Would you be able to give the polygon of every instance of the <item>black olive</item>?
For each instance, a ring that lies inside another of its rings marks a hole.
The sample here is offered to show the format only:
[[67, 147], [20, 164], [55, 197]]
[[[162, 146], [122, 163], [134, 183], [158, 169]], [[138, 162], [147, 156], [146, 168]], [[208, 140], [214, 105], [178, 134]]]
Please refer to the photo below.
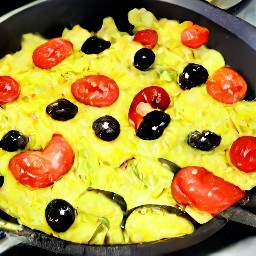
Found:
[[88, 38], [84, 43], [81, 49], [85, 54], [98, 54], [102, 52], [106, 49], [110, 48], [111, 44], [112, 43], [96, 36], [91, 36], [93, 37]]
[[0, 230], [0, 239], [2, 239], [6, 237], [6, 233], [4, 231]]
[[101, 117], [94, 121], [92, 127], [94, 131], [96, 136], [101, 139], [105, 141], [111, 141], [115, 139], [119, 136], [120, 132], [120, 125], [119, 123], [114, 117], [106, 115], [106, 116]]
[[201, 131], [203, 132], [195, 131], [192, 132], [188, 135], [187, 140], [188, 145], [194, 148], [198, 149], [202, 151], [209, 151], [220, 145], [221, 140], [221, 136], [220, 136], [213, 132], [206, 130]]
[[4, 182], [4, 176], [0, 176], [0, 188], [3, 186]]
[[193, 63], [189, 63], [184, 69], [182, 73], [179, 77], [179, 83], [180, 87], [184, 90], [190, 89], [197, 86], [204, 84], [207, 80], [209, 75], [208, 76], [208, 71], [201, 65]]
[[1, 148], [6, 151], [11, 152], [12, 152], [16, 151], [20, 149], [24, 149], [28, 142], [28, 137], [27, 137], [18, 131], [16, 130], [11, 130], [6, 134], [4, 135], [0, 142], [0, 148]]
[[71, 204], [66, 201], [62, 199], [53, 199], [47, 206], [45, 210], [45, 214], [46, 220], [48, 224], [54, 231], [59, 232], [64, 232], [70, 228], [74, 221], [76, 216], [76, 211]]
[[164, 130], [168, 125], [170, 123], [171, 119], [169, 115], [162, 111], [157, 110], [153, 110], [155, 111], [150, 112], [145, 116], [144, 116], [143, 120], [138, 129], [136, 133], [136, 135], [140, 138], [144, 140], [153, 140], [157, 139], [162, 135]]
[[62, 121], [66, 121], [71, 119], [75, 117], [78, 112], [78, 107], [74, 104], [68, 100], [64, 98], [61, 98], [50, 104], [46, 107], [46, 113], [51, 116], [54, 120]]
[[147, 48], [143, 48], [139, 50], [135, 53], [134, 60], [134, 66], [138, 69], [142, 71], [146, 71], [147, 70], [151, 67], [155, 60], [155, 55], [153, 51], [151, 49]]

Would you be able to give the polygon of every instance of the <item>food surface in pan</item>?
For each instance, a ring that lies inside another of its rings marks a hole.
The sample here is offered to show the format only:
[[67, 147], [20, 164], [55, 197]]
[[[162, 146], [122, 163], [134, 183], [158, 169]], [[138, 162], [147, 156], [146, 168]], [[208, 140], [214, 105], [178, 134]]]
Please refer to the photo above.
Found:
[[[22, 49], [18, 52], [6, 55], [0, 62], [0, 159], [0, 209], [17, 219], [21, 224], [68, 241], [86, 244], [124, 244], [148, 242], [190, 234], [195, 230], [194, 221], [202, 224], [207, 222], [217, 213], [242, 198], [248, 190], [256, 185], [255, 160], [255, 137], [256, 127], [255, 116], [256, 102], [243, 101], [248, 86], [242, 75], [227, 65], [221, 53], [205, 47], [209, 37], [214, 36], [208, 29], [190, 21], [180, 22], [163, 18], [158, 20], [153, 14], [145, 9], [133, 9], [128, 14], [129, 22], [134, 26], [132, 34], [119, 31], [111, 17], [105, 17], [100, 31], [88, 31], [78, 25], [70, 29], [65, 29], [59, 38], [47, 39], [37, 34], [24, 34], [22, 42]], [[182, 168], [176, 173], [160, 163], [159, 157], [173, 162]]]

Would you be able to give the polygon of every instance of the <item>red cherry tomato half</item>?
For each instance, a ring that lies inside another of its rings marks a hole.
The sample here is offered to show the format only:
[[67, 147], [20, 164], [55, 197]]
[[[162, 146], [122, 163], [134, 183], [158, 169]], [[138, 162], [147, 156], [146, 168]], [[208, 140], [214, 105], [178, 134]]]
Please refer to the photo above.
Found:
[[134, 35], [134, 39], [133, 40], [142, 44], [146, 47], [151, 49], [154, 48], [158, 41], [158, 35], [156, 31], [151, 29], [144, 29], [139, 31]]
[[71, 51], [72, 51], [73, 47], [72, 43], [64, 39], [60, 38], [54, 38], [39, 46], [35, 49], [32, 56], [34, 64], [38, 67], [42, 69], [49, 69], [57, 65], [63, 60], [70, 55]]
[[247, 90], [247, 84], [241, 75], [239, 74], [234, 70], [228, 67], [223, 67], [219, 69], [207, 80], [206, 85], [207, 92], [216, 100], [227, 104], [231, 104], [236, 102], [244, 98], [246, 94]]
[[234, 141], [231, 147], [229, 152], [231, 161], [233, 165], [237, 167], [240, 170], [247, 173], [256, 171], [256, 137], [250, 136], [243, 136]]
[[188, 27], [188, 28], [182, 31], [181, 36], [181, 41], [183, 44], [184, 45], [190, 48], [191, 48], [195, 49], [200, 47], [206, 43], [208, 41], [209, 37], [209, 30], [206, 28], [195, 24]]
[[0, 76], [0, 105], [6, 104], [6, 103], [14, 101], [19, 97], [20, 93], [20, 86], [18, 82], [11, 77], [9, 76]]
[[226, 181], [221, 178], [214, 175], [203, 167], [193, 166], [189, 166], [179, 170], [175, 175], [172, 183], [171, 188], [172, 194], [175, 200], [182, 205], [187, 206], [187, 205], [192, 206], [200, 210], [208, 212], [215, 215], [232, 205], [241, 199], [245, 196], [245, 192], [238, 187]]
[[[170, 104], [170, 98], [168, 94], [163, 88], [156, 86], [151, 86], [141, 90], [134, 98], [130, 106], [128, 117], [130, 122], [135, 128], [137, 130], [142, 121], [144, 116], [147, 114], [147, 110], [144, 111], [143, 108], [148, 105], [149, 108], [155, 109], [159, 109], [163, 111], [167, 109], [167, 108]], [[145, 114], [142, 113], [145, 112]], [[147, 104], [142, 104], [145, 103]]]
[[98, 107], [103, 107], [112, 105], [117, 99], [119, 95], [119, 90], [118, 86], [115, 81], [108, 77], [103, 75], [90, 75], [82, 78], [73, 83], [71, 89], [73, 96], [79, 101], [87, 105]]
[[46, 187], [52, 184], [59, 179], [66, 173], [68, 172], [72, 165], [74, 161], [74, 153], [71, 147], [64, 138], [60, 135], [55, 134], [50, 141], [44, 150], [40, 151], [32, 151], [22, 152], [16, 155], [10, 160], [9, 165], [10, 170], [14, 176], [21, 184], [35, 188], [41, 188]]

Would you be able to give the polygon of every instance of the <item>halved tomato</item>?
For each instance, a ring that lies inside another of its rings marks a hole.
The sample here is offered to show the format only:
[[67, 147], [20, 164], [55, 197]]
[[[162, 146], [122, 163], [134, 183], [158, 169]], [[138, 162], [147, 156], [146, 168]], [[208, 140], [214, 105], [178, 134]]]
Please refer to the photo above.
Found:
[[143, 89], [135, 96], [130, 106], [128, 117], [129, 117], [129, 121], [135, 128], [137, 130], [141, 123], [145, 115], [155, 109], [159, 109], [163, 111], [165, 111], [170, 104], [171, 101], [169, 96], [167, 92], [161, 87], [157, 86], [151, 86]]
[[256, 171], [256, 137], [252, 136], [241, 136], [243, 137], [239, 137], [236, 141], [234, 141], [230, 149], [230, 157], [231, 161], [233, 164], [235, 166], [240, 170], [247, 173]]
[[215, 99], [219, 101], [227, 104], [231, 104], [236, 102], [244, 98], [246, 94], [247, 90], [248, 87], [246, 82], [242, 76], [237, 72], [233, 69], [228, 67], [223, 67], [219, 69], [207, 80], [206, 85], [207, 92]]
[[20, 93], [20, 85], [16, 80], [9, 76], [0, 76], [0, 105], [6, 104], [6, 103], [14, 101], [19, 97]]
[[103, 107], [112, 105], [117, 99], [119, 95], [119, 90], [118, 86], [114, 80], [106, 76], [102, 75], [88, 75], [76, 81], [72, 84], [71, 91], [74, 97], [79, 101], [87, 105], [98, 107]]
[[158, 35], [156, 31], [152, 29], [145, 29], [137, 32], [136, 33], [133, 40], [140, 43], [146, 47], [151, 49], [154, 48], [158, 41]]
[[22, 152], [18, 154], [11, 158], [9, 162], [9, 168], [14, 176], [21, 184], [35, 188], [41, 188], [46, 187], [52, 184], [59, 179], [66, 173], [68, 172], [72, 165], [74, 161], [74, 153], [71, 147], [61, 134], [54, 134], [52, 138], [44, 150], [38, 151], [32, 151]]
[[175, 175], [172, 182], [171, 187], [172, 194], [175, 200], [180, 204], [184, 206], [192, 206], [200, 210], [208, 212], [215, 215], [232, 205], [241, 199], [245, 196], [245, 192], [238, 187], [232, 184], [213, 174], [204, 168], [197, 166], [189, 166], [179, 170]]
[[72, 51], [73, 47], [72, 43], [62, 38], [54, 38], [39, 46], [34, 50], [32, 58], [35, 65], [40, 68], [45, 69], [49, 69], [57, 65], [67, 57], [69, 56]]
[[200, 47], [206, 43], [209, 39], [209, 30], [206, 28], [196, 24], [193, 24], [186, 29], [182, 31], [181, 36], [181, 41], [183, 44], [184, 45], [190, 48], [195, 49]]

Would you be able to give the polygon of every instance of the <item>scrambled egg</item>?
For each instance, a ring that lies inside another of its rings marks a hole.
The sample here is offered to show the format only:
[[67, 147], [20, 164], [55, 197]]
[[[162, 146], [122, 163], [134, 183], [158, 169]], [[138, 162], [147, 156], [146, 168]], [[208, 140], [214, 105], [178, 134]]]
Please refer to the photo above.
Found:
[[[87, 190], [88, 187], [114, 192], [125, 199], [128, 209], [145, 204], [152, 204], [176, 206], [170, 190], [173, 173], [157, 161], [159, 157], [168, 159], [181, 166], [194, 165], [202, 166], [219, 176], [245, 190], [256, 186], [256, 173], [243, 173], [232, 166], [227, 159], [226, 153], [235, 139], [242, 135], [251, 135], [256, 133], [255, 115], [256, 102], [239, 102], [232, 105], [228, 105], [218, 102], [208, 95], [204, 85], [184, 92], [178, 85], [177, 78], [187, 64], [192, 62], [203, 65], [210, 75], [225, 64], [223, 56], [213, 49], [209, 49], [204, 46], [195, 50], [182, 45], [180, 41], [181, 31], [187, 27], [188, 22], [180, 23], [174, 20], [156, 19], [153, 14], [144, 9], [133, 9], [128, 16], [130, 23], [134, 25], [136, 30], [147, 28], [155, 29], [159, 36], [158, 44], [153, 50], [157, 56], [153, 68], [145, 72], [137, 70], [133, 65], [133, 56], [142, 46], [133, 40], [133, 36], [119, 31], [111, 17], [105, 17], [101, 30], [92, 33], [77, 25], [70, 30], [65, 28], [62, 37], [72, 42], [74, 48], [73, 53], [58, 65], [49, 70], [40, 69], [34, 65], [31, 56], [36, 47], [47, 41], [38, 34], [24, 34], [21, 51], [5, 56], [0, 62], [0, 75], [10, 75], [21, 84], [21, 93], [18, 100], [0, 107], [0, 137], [13, 128], [30, 137], [25, 150], [39, 150], [45, 147], [54, 133], [63, 135], [75, 151], [75, 161], [69, 172], [51, 186], [45, 188], [33, 189], [19, 183], [12, 175], [8, 167], [9, 160], [17, 153], [0, 150], [0, 175], [5, 176], [5, 182], [0, 191], [0, 209], [13, 216], [22, 224], [69, 241], [94, 244], [115, 244], [148, 242], [192, 233], [194, 228], [191, 222], [174, 214], [150, 209], [133, 212], [127, 220], [124, 232], [120, 226], [123, 214], [119, 206], [102, 194]], [[150, 141], [142, 140], [136, 136], [134, 129], [128, 122], [128, 110], [135, 95], [142, 89], [151, 85], [157, 85], [163, 87], [171, 97], [172, 103], [166, 111], [171, 117], [171, 122], [159, 139]], [[70, 90], [71, 84], [81, 77], [92, 74], [102, 74], [114, 79], [120, 90], [120, 96], [112, 106], [99, 108], [87, 106], [75, 100]], [[78, 211], [74, 224], [65, 232], [55, 233], [48, 225], [45, 219], [45, 209], [49, 202], [55, 198], [65, 199]], [[194, 149], [187, 145], [186, 138], [190, 131], [208, 129], [222, 136], [221, 144], [213, 151], [205, 152]], [[119, 121], [121, 129], [120, 135], [116, 140], [109, 142], [103, 141], [96, 137], [91, 124], [98, 118], [105, 115], [111, 115]], [[66, 98], [78, 106], [79, 112], [73, 119], [63, 122], [54, 120], [45, 113], [46, 106], [60, 98]], [[97, 55], [87, 55], [82, 52], [81, 48], [86, 39], [95, 34], [111, 42], [111, 47]], [[190, 207], [185, 210], [200, 223], [206, 222], [213, 216]], [[126, 166], [121, 165], [126, 162]]]

